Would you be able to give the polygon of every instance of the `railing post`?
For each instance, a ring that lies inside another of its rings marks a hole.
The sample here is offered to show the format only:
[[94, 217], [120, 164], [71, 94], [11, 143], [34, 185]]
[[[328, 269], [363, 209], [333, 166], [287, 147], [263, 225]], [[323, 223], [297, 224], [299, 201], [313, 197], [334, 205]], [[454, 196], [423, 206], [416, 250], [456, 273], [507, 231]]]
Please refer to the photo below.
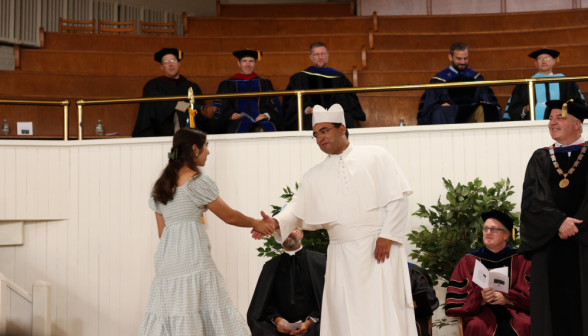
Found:
[[534, 92], [534, 82], [532, 79], [528, 80], [528, 84], [529, 102], [529, 106], [530, 120], [535, 120], [535, 111]]
[[83, 105], [84, 101], [83, 100], [79, 100], [77, 101], [78, 111], [78, 140], [83, 140]]
[[298, 91], [297, 94], [297, 98], [298, 118], [298, 130], [301, 131], [303, 130], [303, 106], [302, 95], [302, 91]]
[[33, 285], [32, 320], [32, 336], [51, 336], [51, 286], [47, 283], [38, 279]]
[[63, 107], [64, 117], [64, 141], [68, 141], [69, 139], [68, 124], [69, 126], [69, 104], [70, 104], [69, 100], [64, 100], [62, 103]]

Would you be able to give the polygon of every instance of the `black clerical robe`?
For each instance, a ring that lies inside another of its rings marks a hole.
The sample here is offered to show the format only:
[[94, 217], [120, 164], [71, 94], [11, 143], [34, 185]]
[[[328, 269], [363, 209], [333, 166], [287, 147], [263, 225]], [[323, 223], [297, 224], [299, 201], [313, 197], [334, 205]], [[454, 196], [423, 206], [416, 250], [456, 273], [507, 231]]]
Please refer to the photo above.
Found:
[[[463, 318], [464, 336], [489, 336], [493, 335], [500, 336], [530, 336], [530, 287], [531, 263], [520, 256], [516, 255], [517, 250], [506, 246], [501, 252], [493, 253], [484, 246], [461, 258], [451, 277], [446, 297], [445, 314], [449, 316]], [[473, 274], [476, 260], [480, 261], [484, 266], [490, 270], [495, 268], [508, 267], [510, 283], [509, 292], [502, 294], [514, 304], [512, 305], [492, 305], [488, 304], [480, 305], [483, 301], [482, 294], [482, 288], [473, 282]]]
[[[490, 87], [481, 86], [479, 87], [430, 89], [425, 91], [421, 98], [417, 119], [420, 125], [435, 124], [446, 124], [467, 122], [471, 115], [481, 106], [484, 111], [484, 121], [489, 122], [502, 120], [502, 113], [496, 97]], [[482, 75], [468, 68], [461, 72], [458, 72], [451, 67], [440, 72], [431, 79], [430, 83], [447, 83], [481, 81], [485, 81]], [[443, 106], [446, 102], [450, 106]]]
[[[547, 149], [540, 149], [535, 151], [527, 166], [523, 188], [523, 197], [521, 205], [521, 235], [522, 243], [518, 252], [534, 263], [531, 277], [533, 281], [533, 295], [531, 299], [531, 308], [533, 323], [531, 327], [533, 336], [548, 336], [569, 335], [588, 336], [588, 192], [588, 162], [582, 160], [573, 174], [567, 176], [570, 185], [562, 189], [558, 183], [564, 178], [556, 172]], [[564, 173], [568, 172], [580, 153], [582, 145], [556, 148], [555, 155], [557, 161]], [[580, 232], [564, 241], [559, 237], [558, 232], [561, 225], [568, 216], [585, 222], [576, 225]]]
[[426, 270], [414, 264], [409, 263], [409, 272], [411, 284], [411, 288], [413, 299], [416, 303], [415, 310], [415, 319], [418, 336], [430, 336], [428, 322], [433, 313], [439, 306], [439, 300], [437, 299], [432, 280]]
[[[189, 117], [188, 112], [175, 110], [177, 101], [170, 101], [168, 102], [163, 102], [141, 103], [135, 126], [132, 135], [134, 137], [173, 136], [174, 132], [174, 115], [177, 115], [180, 127], [186, 127], [186, 123]], [[184, 77], [181, 74], [178, 79], [174, 79], [164, 76], [153, 79], [147, 82], [143, 89], [143, 97], [187, 96], [189, 88], [191, 87], [195, 95], [201, 95], [202, 91], [196, 83], [189, 81]], [[206, 132], [209, 132], [209, 119], [203, 116], [200, 112], [201, 106], [206, 104], [201, 100], [195, 100], [194, 109], [199, 111], [195, 118], [196, 128], [200, 129]]]
[[[277, 317], [282, 317], [292, 323], [298, 321], [286, 319], [286, 315], [305, 321], [308, 316], [319, 318], [318, 322], [314, 324], [306, 335], [313, 336], [318, 336], [320, 332], [320, 311], [322, 304], [322, 300], [326, 268], [326, 255], [316, 252], [303, 249], [297, 267], [299, 274], [298, 282], [290, 283], [289, 265], [285, 265], [285, 258], [292, 258], [283, 254], [276, 257], [265, 263], [261, 273], [247, 313], [247, 321], [253, 336], [273, 336], [280, 335], [271, 320]], [[295, 305], [290, 304], [293, 297], [296, 302], [302, 301], [309, 311], [295, 311], [299, 308]], [[301, 293], [299, 289], [306, 288], [304, 277], [310, 280], [311, 293]], [[305, 294], [316, 302], [309, 302], [304, 298]], [[277, 277], [287, 278], [278, 284]]]
[[[331, 68], [318, 68], [311, 66], [305, 70], [292, 76], [286, 90], [330, 89], [333, 88], [353, 88], [352, 83], [340, 72]], [[327, 109], [332, 105], [337, 103], [341, 105], [344, 111], [345, 121], [347, 128], [356, 128], [355, 120], [363, 121], [367, 120], [356, 93], [338, 93], [336, 94], [310, 95], [303, 95], [303, 112], [308, 107], [319, 105]], [[297, 96], [283, 96], [283, 103], [285, 114], [285, 130], [298, 130], [298, 121]], [[303, 130], [312, 130], [312, 114], [304, 114], [303, 123]]]
[[[283, 130], [283, 111], [278, 97], [250, 97], [246, 98], [228, 98], [215, 100], [213, 105], [220, 111], [214, 116], [215, 124], [215, 133], [246, 133], [252, 131], [263, 131], [267, 132]], [[260, 78], [254, 72], [250, 75], [238, 74], [220, 83], [217, 90], [217, 94], [226, 93], [238, 93], [275, 91], [270, 80]], [[229, 118], [235, 113], [245, 113], [246, 115], [242, 119], [232, 120]], [[269, 120], [265, 120], [255, 121], [258, 116], [266, 113], [269, 115]]]
[[[560, 83], [538, 83], [534, 85], [535, 116], [536, 120], [548, 120], [549, 116], [545, 114], [546, 107], [545, 102], [552, 100], [566, 100], [573, 99], [576, 101], [585, 100], [578, 86], [575, 82], [562, 82]], [[503, 119], [515, 121], [524, 120], [530, 120], [530, 114], [527, 112], [523, 117], [523, 111], [525, 107], [529, 105], [529, 101], [528, 84], [515, 86], [504, 113]], [[538, 73], [531, 78], [540, 78], [563, 77], [563, 74], [542, 75]]]

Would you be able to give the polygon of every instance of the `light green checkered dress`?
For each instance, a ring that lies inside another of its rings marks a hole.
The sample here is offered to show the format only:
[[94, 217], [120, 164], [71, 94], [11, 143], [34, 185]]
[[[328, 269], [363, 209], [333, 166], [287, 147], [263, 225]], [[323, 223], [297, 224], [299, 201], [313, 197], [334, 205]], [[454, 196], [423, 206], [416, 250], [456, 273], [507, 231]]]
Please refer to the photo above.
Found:
[[166, 225], [154, 258], [156, 275], [153, 281], [146, 313], [141, 324], [139, 336], [183, 336], [204, 335], [209, 336], [250, 335], [250, 332], [242, 316], [232, 304], [224, 281], [217, 269], [210, 255], [210, 243], [202, 221], [202, 213], [207, 210], [206, 205], [217, 199], [219, 193], [215, 182], [205, 175], [199, 174], [182, 186], [177, 188], [173, 200], [166, 205], [159, 204], [151, 197], [148, 205], [155, 211], [163, 215]]

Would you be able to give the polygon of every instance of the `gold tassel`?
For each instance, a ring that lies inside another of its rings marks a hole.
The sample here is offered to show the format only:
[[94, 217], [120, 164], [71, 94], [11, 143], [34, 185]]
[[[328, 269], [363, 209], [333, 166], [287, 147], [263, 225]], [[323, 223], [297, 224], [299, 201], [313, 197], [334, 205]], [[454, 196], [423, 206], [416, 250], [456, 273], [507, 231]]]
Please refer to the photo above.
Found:
[[516, 238], [515, 228], [513, 225], [512, 232], [512, 237], [514, 241]]
[[195, 115], [198, 113], [197, 110], [195, 110], [191, 108], [190, 107], [188, 113], [189, 111], [190, 124], [190, 128], [194, 129], [195, 127], [196, 129], [195, 120]]
[[202, 217], [202, 224], [206, 224], [205, 219], [203, 214]]
[[563, 104], [562, 107], [562, 117], [565, 118], [567, 117], [568, 111], [568, 102], [573, 102], [573, 99], [570, 99], [570, 100]]
[[257, 49], [258, 57], [257, 61], [260, 61], [262, 56], [261, 57], [261, 52], [258, 50]]
[[179, 55], [178, 61], [181, 61], [183, 57], [183, 52], [180, 50], [178, 50], [178, 57]]

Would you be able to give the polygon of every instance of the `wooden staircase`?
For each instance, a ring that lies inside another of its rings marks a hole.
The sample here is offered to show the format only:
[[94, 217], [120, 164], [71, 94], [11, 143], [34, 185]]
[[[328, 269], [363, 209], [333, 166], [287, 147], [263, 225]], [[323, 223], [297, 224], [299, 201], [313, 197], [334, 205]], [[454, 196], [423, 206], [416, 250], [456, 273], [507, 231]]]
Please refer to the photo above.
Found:
[[[274, 5], [220, 5], [219, 18], [190, 17], [185, 19], [185, 36], [162, 37], [154, 36], [121, 36], [44, 33], [42, 49], [20, 49], [18, 71], [0, 71], [0, 97], [5, 98], [32, 96], [44, 99], [97, 99], [141, 96], [143, 85], [150, 79], [161, 75], [160, 65], [153, 61], [153, 53], [163, 47], [177, 47], [186, 53], [179, 72], [202, 87], [203, 93], [214, 93], [219, 83], [239, 71], [231, 51], [247, 48], [263, 50], [264, 54], [256, 70], [259, 75], [272, 81], [276, 90], [284, 90], [291, 75], [311, 65], [308, 57], [310, 44], [317, 41], [325, 42], [330, 50], [329, 66], [341, 71], [359, 86], [395, 85], [428, 83], [432, 76], [449, 65], [447, 56], [450, 43], [464, 41], [470, 45], [470, 67], [479, 72], [488, 80], [499, 79], [528, 78], [537, 72], [527, 54], [534, 50], [546, 46], [558, 49], [563, 53], [554, 71], [570, 76], [587, 74], [588, 66], [585, 56], [588, 52], [588, 10], [456, 16], [360, 17], [351, 16], [351, 2]], [[403, 116], [409, 125], [416, 124], [416, 115], [422, 91], [359, 94], [368, 121], [360, 123], [362, 127], [395, 126]], [[61, 110], [56, 107], [0, 106], [0, 120], [8, 119], [13, 130], [17, 121], [33, 121], [36, 136], [60, 138], [62, 131]], [[130, 137], [138, 111], [138, 104], [85, 107], [85, 137], [91, 136], [98, 119], [102, 120], [106, 133], [115, 132]], [[513, 86], [493, 88], [504, 110]], [[76, 113], [71, 113], [69, 130], [72, 137], [77, 137]], [[580, 83], [581, 90], [588, 93], [588, 84]], [[303, 13], [311, 13], [316, 17], [304, 17]], [[330, 13], [330, 17], [319, 17], [325, 13]], [[286, 12], [291, 17], [281, 17]]]

